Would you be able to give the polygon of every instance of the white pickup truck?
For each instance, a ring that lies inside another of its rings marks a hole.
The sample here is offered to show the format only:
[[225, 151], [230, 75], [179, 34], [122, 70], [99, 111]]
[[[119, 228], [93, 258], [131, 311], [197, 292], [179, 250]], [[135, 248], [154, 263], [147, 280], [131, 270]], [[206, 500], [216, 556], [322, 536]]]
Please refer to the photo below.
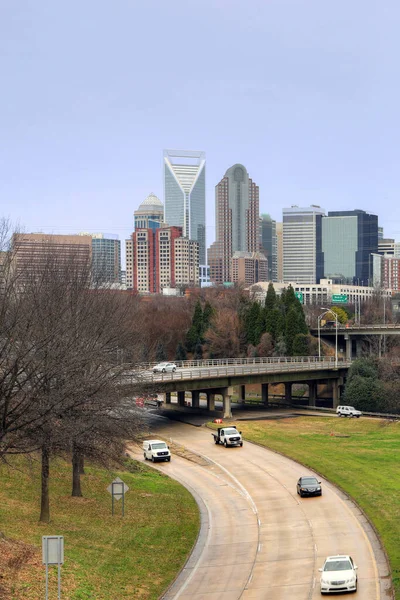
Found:
[[143, 451], [145, 460], [150, 460], [153, 462], [160, 461], [164, 460], [169, 462], [171, 459], [171, 454], [168, 446], [165, 441], [159, 440], [154, 439], [152, 440], [147, 440], [143, 442]]
[[226, 447], [231, 446], [238, 446], [243, 447], [243, 442], [241, 432], [238, 431], [235, 426], [229, 426], [225, 427], [221, 427], [217, 429], [217, 433], [210, 434], [214, 437], [215, 444], [222, 444]]

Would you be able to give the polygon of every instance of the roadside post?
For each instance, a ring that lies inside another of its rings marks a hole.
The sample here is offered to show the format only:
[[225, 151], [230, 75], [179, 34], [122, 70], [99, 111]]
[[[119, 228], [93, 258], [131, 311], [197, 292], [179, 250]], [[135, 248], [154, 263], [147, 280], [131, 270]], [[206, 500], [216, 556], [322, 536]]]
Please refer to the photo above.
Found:
[[108, 486], [107, 490], [111, 494], [112, 498], [112, 515], [114, 515], [114, 500], [119, 501], [122, 497], [122, 516], [124, 516], [125, 496], [125, 492], [129, 491], [129, 487], [118, 477]]
[[61, 566], [64, 562], [64, 536], [42, 536], [42, 562], [46, 568], [46, 580], [45, 599], [48, 600], [49, 597], [48, 592], [49, 577], [48, 566], [54, 564], [58, 565], [58, 599], [61, 599]]

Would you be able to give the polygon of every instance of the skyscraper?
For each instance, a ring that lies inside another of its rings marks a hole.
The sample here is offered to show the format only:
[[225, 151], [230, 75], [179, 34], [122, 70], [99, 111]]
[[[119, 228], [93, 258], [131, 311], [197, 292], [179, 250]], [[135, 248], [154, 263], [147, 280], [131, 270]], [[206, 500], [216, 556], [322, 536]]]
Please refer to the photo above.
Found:
[[322, 220], [322, 248], [324, 260], [324, 276], [331, 279], [340, 279], [344, 283], [351, 283], [368, 286], [372, 281], [372, 254], [378, 252], [378, 217], [361, 210], [351, 211], [331, 211]]
[[277, 241], [276, 222], [267, 214], [262, 214], [260, 220], [260, 241], [261, 249], [268, 261], [268, 281], [277, 282], [278, 280], [277, 265]]
[[227, 170], [224, 177], [216, 186], [216, 240], [211, 246], [208, 253], [208, 261], [210, 268], [210, 280], [215, 283], [221, 284], [232, 280], [231, 265], [231, 260], [235, 252], [246, 252], [255, 253], [259, 251], [259, 188], [250, 178], [245, 167], [240, 164], [236, 164]]
[[302, 208], [295, 206], [283, 209], [283, 281], [287, 283], [291, 282], [308, 284], [319, 283], [320, 278], [323, 277], [323, 260], [321, 238], [321, 221], [322, 217], [325, 213], [319, 206], [311, 205], [310, 207]]
[[199, 285], [199, 270], [198, 243], [182, 236], [182, 228], [165, 226], [154, 230], [150, 228], [146, 229], [137, 229], [132, 235], [130, 240], [126, 240], [126, 281], [128, 289], [132, 289], [140, 293], [161, 293], [164, 288], [172, 287], [187, 286], [195, 287]]
[[202, 265], [206, 265], [206, 224], [205, 201], [205, 152], [189, 151], [164, 150], [164, 221], [169, 226], [178, 226], [182, 228], [183, 236], [198, 242], [199, 246], [199, 260]]
[[92, 271], [94, 279], [99, 283], [110, 284], [119, 284], [121, 281], [121, 243], [116, 234], [90, 233], [83, 232], [78, 234], [81, 236], [90, 236], [92, 239]]
[[157, 196], [156, 197], [152, 192], [140, 205], [134, 213], [134, 229], [150, 229], [155, 230], [163, 224], [164, 216], [164, 208], [162, 203]]

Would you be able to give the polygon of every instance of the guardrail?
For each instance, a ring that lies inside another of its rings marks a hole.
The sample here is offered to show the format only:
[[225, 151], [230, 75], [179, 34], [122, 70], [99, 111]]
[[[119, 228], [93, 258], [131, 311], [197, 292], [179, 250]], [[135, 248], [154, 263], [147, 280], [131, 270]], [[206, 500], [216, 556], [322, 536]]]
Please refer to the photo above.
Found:
[[[389, 330], [400, 330], [400, 324], [372, 324], [368, 325], [364, 324], [363, 325], [352, 325], [351, 326], [341, 325], [338, 326], [338, 331], [348, 331], [369, 330], [367, 329], [376, 330], [382, 330], [380, 329]], [[319, 328], [321, 333], [325, 331], [337, 331], [335, 326], [328, 327], [324, 326]], [[318, 331], [316, 326], [310, 328], [314, 331]]]
[[[320, 358], [317, 356], [299, 356], [297, 357], [265, 357], [243, 358], [204, 359], [198, 360], [172, 361], [163, 361], [166, 362], [173, 362], [176, 366], [180, 368], [220, 366], [245, 365], [270, 364], [306, 363], [319, 363], [322, 361], [331, 363], [335, 363], [335, 357], [331, 356]], [[151, 362], [153, 363], [141, 363], [135, 367], [141, 370], [148, 370], [153, 368], [157, 363]], [[340, 362], [347, 359], [338, 358], [339, 363]]]
[[[328, 357], [321, 360], [310, 360], [315, 357], [308, 357], [308, 360], [298, 360], [275, 362], [256, 362], [223, 366], [224, 365], [211, 365], [207, 368], [203, 366], [198, 366], [193, 367], [185, 366], [174, 372], [158, 373], [154, 374], [148, 371], [141, 372], [141, 378], [147, 382], [159, 382], [175, 380], [179, 381], [186, 380], [214, 378], [220, 378], [228, 376], [254, 375], [259, 374], [282, 372], [335, 369], [335, 360]], [[338, 368], [348, 368], [351, 364], [352, 360], [341, 359], [338, 363]], [[130, 377], [128, 372], [125, 377]]]

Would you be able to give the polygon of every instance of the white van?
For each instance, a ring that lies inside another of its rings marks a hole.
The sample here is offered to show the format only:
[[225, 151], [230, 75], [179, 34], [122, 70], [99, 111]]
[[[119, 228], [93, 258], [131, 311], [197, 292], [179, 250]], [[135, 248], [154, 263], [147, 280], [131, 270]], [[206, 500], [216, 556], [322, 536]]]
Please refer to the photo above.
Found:
[[358, 418], [362, 416], [362, 412], [358, 410], [351, 406], [338, 406], [336, 410], [336, 412], [339, 417], [344, 416], [354, 417]]
[[169, 462], [171, 459], [171, 454], [168, 446], [165, 441], [159, 440], [147, 440], [143, 442], [143, 451], [145, 460], [152, 460], [152, 462], [160, 461], [164, 460]]

